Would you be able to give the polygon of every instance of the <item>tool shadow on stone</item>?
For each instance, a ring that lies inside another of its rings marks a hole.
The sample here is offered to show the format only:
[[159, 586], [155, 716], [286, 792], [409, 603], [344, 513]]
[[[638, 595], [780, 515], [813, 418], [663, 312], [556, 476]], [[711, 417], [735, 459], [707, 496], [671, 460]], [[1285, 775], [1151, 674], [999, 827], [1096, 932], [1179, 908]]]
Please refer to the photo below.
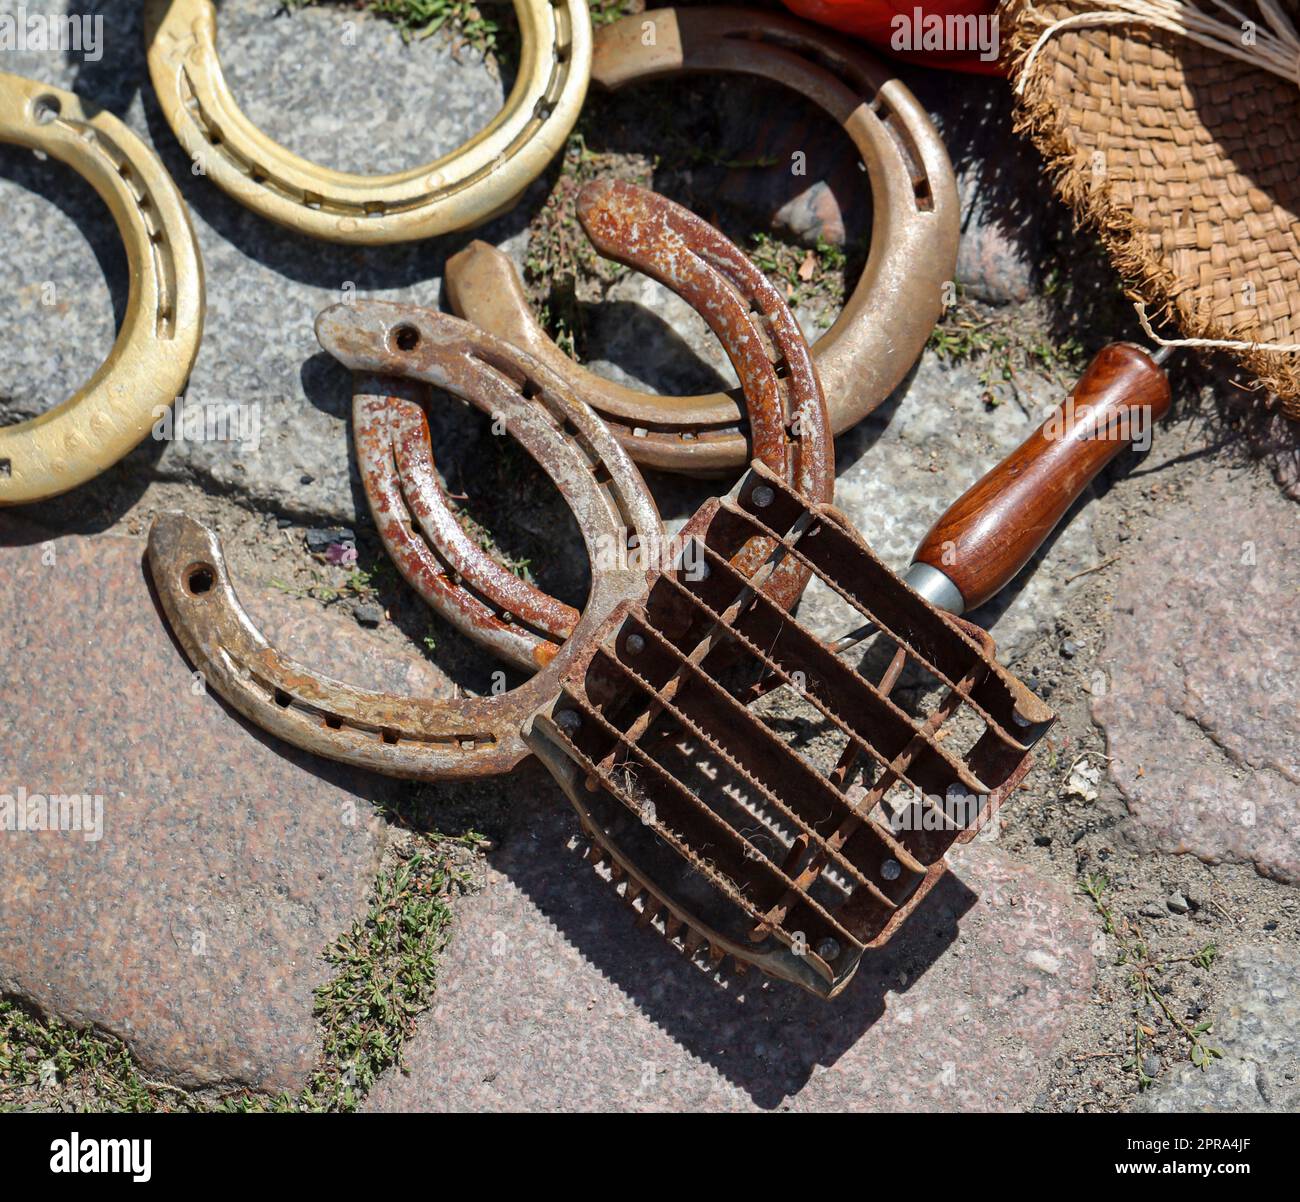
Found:
[[[489, 859], [583, 957], [691, 1055], [711, 1066], [763, 1108], [773, 1108], [800, 1091], [819, 1067], [834, 1065], [885, 1013], [885, 992], [900, 994], [916, 985], [957, 940], [960, 921], [979, 899], [952, 871], [945, 875], [886, 946], [865, 952], [855, 978], [842, 995], [830, 1002], [752, 970], [744, 974], [707, 972], [654, 932], [635, 927], [634, 917], [583, 859], [580, 825], [561, 796], [539, 777], [536, 802], [520, 805], [507, 835]], [[770, 1059], [755, 1049], [781, 1048], [781, 1055]], [[743, 1028], [745, 1044], [725, 1037]]]

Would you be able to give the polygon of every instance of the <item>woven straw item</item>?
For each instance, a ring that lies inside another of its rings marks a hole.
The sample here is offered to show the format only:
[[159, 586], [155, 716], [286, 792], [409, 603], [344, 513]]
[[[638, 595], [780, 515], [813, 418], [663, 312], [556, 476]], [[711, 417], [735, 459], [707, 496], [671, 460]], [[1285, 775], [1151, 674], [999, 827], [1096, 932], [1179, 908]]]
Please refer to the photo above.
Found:
[[[1026, 77], [1016, 119], [1044, 154], [1061, 197], [1098, 229], [1126, 284], [1147, 303], [1151, 318], [1168, 317], [1186, 337], [1294, 344], [1300, 342], [1300, 85], [1169, 33], [1135, 24], [1061, 30], [1044, 43]], [[1013, 0], [1001, 8], [1002, 29], [1009, 39], [1012, 81], [1019, 83], [1027, 53], [1050, 22], [1096, 8], [1083, 1], [1032, 6]], [[1300, 354], [1253, 349], [1232, 352], [1280, 401], [1286, 416], [1300, 421]], [[1300, 4], [1288, 0], [1282, 5], [1291, 14]]]

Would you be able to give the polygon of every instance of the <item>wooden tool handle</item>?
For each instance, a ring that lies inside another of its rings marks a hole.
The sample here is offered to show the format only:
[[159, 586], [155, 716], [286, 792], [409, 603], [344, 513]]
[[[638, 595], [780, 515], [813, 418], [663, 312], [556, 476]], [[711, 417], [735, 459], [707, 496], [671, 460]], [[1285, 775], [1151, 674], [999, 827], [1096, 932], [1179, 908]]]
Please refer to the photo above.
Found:
[[1165, 373], [1148, 352], [1130, 343], [1114, 343], [1102, 349], [1088, 366], [1071, 395], [1024, 443], [971, 487], [939, 518], [921, 543], [913, 559], [944, 573], [960, 592], [968, 611], [992, 597], [1019, 572], [1088, 484], [1119, 451], [1149, 437], [1152, 425], [1169, 410], [1171, 394]]

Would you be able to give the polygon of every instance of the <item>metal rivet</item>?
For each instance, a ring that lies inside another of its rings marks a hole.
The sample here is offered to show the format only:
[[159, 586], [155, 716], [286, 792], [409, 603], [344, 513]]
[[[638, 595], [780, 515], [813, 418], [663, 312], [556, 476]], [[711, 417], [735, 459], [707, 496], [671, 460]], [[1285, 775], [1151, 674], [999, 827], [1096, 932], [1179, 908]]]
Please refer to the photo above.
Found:
[[772, 504], [775, 498], [775, 492], [769, 485], [758, 485], [752, 490], [751, 499], [754, 506], [758, 508], [764, 508]]
[[897, 879], [901, 876], [902, 868], [898, 861], [891, 859], [886, 859], [881, 866], [881, 876], [887, 881], [893, 881]]
[[581, 728], [582, 722], [580, 715], [574, 710], [564, 710], [555, 715], [555, 721], [558, 727], [568, 735], [573, 735]]
[[817, 947], [817, 953], [820, 958], [828, 963], [832, 962], [839, 957], [841, 950], [839, 943], [833, 938], [829, 937], [822, 940]]
[[628, 636], [626, 640], [625, 646], [628, 653], [633, 655], [641, 653], [645, 647], [645, 641], [643, 637], [638, 634], [633, 633]]

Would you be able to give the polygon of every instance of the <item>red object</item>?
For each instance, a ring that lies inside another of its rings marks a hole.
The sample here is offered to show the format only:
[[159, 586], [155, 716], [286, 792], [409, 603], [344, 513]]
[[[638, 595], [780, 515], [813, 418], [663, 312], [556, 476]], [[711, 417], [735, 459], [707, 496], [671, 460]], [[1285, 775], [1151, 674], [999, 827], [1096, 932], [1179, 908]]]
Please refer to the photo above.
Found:
[[[891, 56], [923, 65], [983, 74], [1003, 74], [996, 57], [1000, 50], [1000, 32], [995, 22], [996, 0], [830, 0], [782, 0], [797, 15], [863, 39]], [[949, 17], [977, 17], [978, 23], [964, 21], [959, 25], [945, 21]], [[964, 38], [964, 50], [953, 46], [957, 38]], [[994, 57], [988, 62], [983, 56], [989, 52], [990, 43]], [[972, 32], [978, 40], [972, 47]]]

